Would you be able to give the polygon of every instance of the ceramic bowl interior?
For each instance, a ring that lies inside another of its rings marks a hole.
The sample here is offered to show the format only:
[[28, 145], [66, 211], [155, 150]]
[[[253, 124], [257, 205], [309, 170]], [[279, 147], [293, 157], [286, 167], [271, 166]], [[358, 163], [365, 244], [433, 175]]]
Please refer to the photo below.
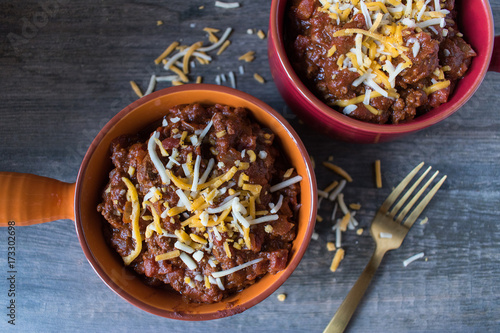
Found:
[[[165, 317], [184, 320], [205, 320], [219, 318], [241, 312], [263, 300], [279, 287], [290, 275], [298, 264], [308, 244], [314, 227], [316, 207], [316, 185], [313, 171], [305, 148], [295, 132], [283, 118], [268, 106], [250, 95], [225, 87], [200, 84], [168, 88], [154, 93], [138, 100], [117, 114], [100, 132], [92, 143], [85, 157], [79, 172], [75, 196], [75, 215], [78, 237], [87, 258], [94, 269], [103, 281], [116, 293], [137, 307], [154, 314]], [[287, 155], [299, 174], [303, 176], [301, 184], [301, 205], [297, 235], [287, 269], [275, 275], [267, 275], [250, 287], [216, 304], [189, 304], [177, 293], [164, 289], [154, 288], [145, 284], [131, 271], [125, 268], [122, 260], [107, 244], [103, 236], [103, 220], [96, 208], [100, 200], [102, 191], [108, 179], [108, 173], [112, 168], [109, 151], [110, 143], [114, 138], [123, 134], [136, 133], [161, 119], [169, 108], [176, 105], [196, 102], [206, 104], [213, 104], [217, 103], [247, 108], [262, 125], [273, 130]]]
[[488, 69], [492, 55], [494, 34], [492, 13], [488, 0], [456, 0], [456, 7], [458, 14], [457, 21], [466, 41], [470, 43], [477, 54], [465, 76], [459, 81], [451, 97], [448, 102], [407, 123], [394, 125], [383, 125], [366, 123], [346, 116], [330, 108], [310, 92], [297, 76], [288, 60], [284, 46], [284, 35], [287, 0], [272, 0], [269, 33], [269, 58], [272, 74], [278, 89], [289, 106], [305, 121], [311, 125], [339, 139], [350, 141], [365, 143], [388, 141], [425, 128], [441, 121], [456, 111], [470, 98], [480, 85]]

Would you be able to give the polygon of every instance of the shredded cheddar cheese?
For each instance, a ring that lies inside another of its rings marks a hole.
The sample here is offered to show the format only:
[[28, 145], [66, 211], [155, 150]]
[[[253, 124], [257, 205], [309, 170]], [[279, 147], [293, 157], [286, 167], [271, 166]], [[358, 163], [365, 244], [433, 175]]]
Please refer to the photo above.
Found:
[[345, 254], [345, 252], [342, 248], [338, 248], [336, 252], [331, 264], [330, 269], [334, 273], [337, 269], [340, 263], [343, 259]]
[[440, 82], [434, 84], [431, 86], [424, 88], [425, 93], [428, 95], [429, 95], [439, 90], [445, 89], [446, 88], [450, 85], [450, 81], [448, 80]]
[[135, 247], [133, 251], [127, 256], [123, 258], [125, 265], [129, 265], [140, 253], [142, 249], [142, 240], [139, 228], [139, 223], [140, 205], [137, 191], [135, 187], [131, 181], [127, 177], [122, 177], [122, 181], [124, 182], [128, 189], [127, 195], [132, 203], [132, 212], [131, 216], [132, 226], [132, 237], [135, 242]]
[[178, 257], [180, 256], [180, 251], [178, 250], [174, 250], [160, 255], [155, 256], [155, 261], [159, 261], [166, 260]]
[[[201, 42], [197, 42], [190, 46], [186, 52], [183, 59], [183, 72], [184, 74], [188, 74], [189, 70], [189, 60], [193, 53], [203, 45], [203, 42], [199, 41]], [[216, 40], [215, 44], [217, 42]]]
[[232, 43], [228, 40], [226, 40], [222, 45], [219, 50], [218, 50], [216, 54], [218, 55], [222, 54], [222, 52]]
[[381, 165], [380, 160], [376, 160], [375, 163], [375, 178], [376, 188], [382, 188], [382, 182], [381, 169]]
[[137, 85], [135, 81], [130, 81], [130, 84], [133, 90], [136, 94], [139, 97], [143, 97], [143, 94], [141, 90], [138, 85]]
[[347, 180], [345, 181], [351, 182], [353, 181], [352, 178], [345, 170], [338, 166], [329, 162], [323, 162], [323, 165], [329, 169], [333, 171], [341, 176]]
[[252, 62], [255, 58], [255, 51], [249, 51], [238, 58], [238, 60], [241, 60], [247, 62]]
[[179, 43], [177, 41], [173, 41], [160, 56], [154, 60], [155, 64], [160, 64], [163, 59], [164, 59], [173, 51], [179, 46]]

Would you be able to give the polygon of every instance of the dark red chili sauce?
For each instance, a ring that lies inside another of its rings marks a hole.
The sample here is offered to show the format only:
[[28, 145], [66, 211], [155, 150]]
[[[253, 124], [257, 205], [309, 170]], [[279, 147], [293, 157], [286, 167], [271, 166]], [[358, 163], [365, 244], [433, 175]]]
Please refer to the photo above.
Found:
[[[440, 8], [435, 8], [435, 1], [413, 0], [413, 11], [411, 15], [396, 11], [406, 4], [406, 0], [387, 1], [382, 5], [366, 0], [291, 0], [288, 7], [285, 28], [285, 36], [287, 52], [292, 65], [299, 77], [314, 94], [328, 105], [353, 118], [367, 122], [383, 124], [388, 123], [396, 124], [406, 122], [446, 102], [459, 79], [465, 74], [475, 53], [469, 44], [463, 39], [455, 21], [456, 15], [454, 0], [440, 0]], [[383, 69], [388, 55], [393, 68], [407, 62], [412, 64], [399, 73], [390, 88], [382, 79], [376, 84], [384, 90], [392, 92], [392, 96], [373, 96], [367, 105], [363, 99], [346, 108], [342, 101], [353, 101], [354, 97], [365, 95], [367, 89], [374, 91], [373, 87], [356, 81], [368, 68], [375, 69], [389, 78], [391, 69]], [[363, 71], [356, 67], [347, 54], [356, 50], [356, 36], [360, 29], [367, 31], [376, 23], [376, 17], [379, 13], [383, 21], [372, 32], [389, 40], [384, 44], [381, 39], [373, 38], [366, 34], [361, 34], [363, 43], [361, 47], [370, 58]], [[396, 25], [402, 25], [399, 48], [404, 55], [391, 54], [380, 46], [393, 43], [393, 39], [398, 33], [395, 29]], [[347, 9], [355, 3], [359, 7], [364, 4], [370, 17], [370, 23], [361, 10]], [[448, 81], [447, 86], [436, 89], [428, 88], [437, 83]], [[425, 25], [434, 21], [425, 21], [432, 18], [439, 24]], [[378, 43], [370, 53], [369, 45]], [[340, 33], [346, 29], [352, 29], [347, 33]], [[419, 8], [425, 7], [420, 14]]]
[[[268, 273], [274, 274], [284, 269], [296, 234], [300, 187], [298, 183], [271, 192], [271, 186], [296, 177], [297, 173], [288, 162], [272, 132], [255, 121], [246, 109], [219, 105], [210, 106], [193, 104], [176, 106], [167, 111], [162, 125], [148, 137], [129, 135], [118, 137], [111, 143], [111, 158], [114, 166], [97, 209], [105, 218], [105, 235], [111, 247], [124, 259], [138, 246], [133, 236], [133, 205], [129, 188], [125, 185], [124, 178], [128, 179], [136, 189], [140, 205], [139, 225], [142, 249], [129, 265], [150, 285], [171, 288], [179, 292], [190, 301], [208, 303], [216, 302], [255, 283], [259, 278]], [[184, 183], [192, 184], [198, 173], [198, 181], [209, 167], [209, 173], [203, 183], [215, 182], [221, 176], [219, 184], [196, 190], [182, 189], [183, 193], [190, 202], [192, 211], [187, 209], [175, 182], [165, 183], [152, 159], [148, 144], [152, 135], [158, 135], [153, 148], [165, 170]], [[233, 273], [215, 279], [213, 273], [227, 270], [250, 262], [254, 263]], [[231, 211], [220, 223], [215, 224], [224, 212], [213, 212], [231, 200]], [[270, 215], [272, 220], [249, 225], [248, 231], [236, 214], [251, 222]], [[157, 232], [153, 208], [160, 219], [161, 234]], [[174, 257], [164, 260], [156, 260], [165, 253], [174, 253]], [[178, 254], [189, 257], [195, 265], [190, 267]], [[237, 170], [229, 179], [222, 178], [232, 171]], [[208, 215], [203, 224], [200, 212]], [[186, 225], [185, 221], [196, 221]]]

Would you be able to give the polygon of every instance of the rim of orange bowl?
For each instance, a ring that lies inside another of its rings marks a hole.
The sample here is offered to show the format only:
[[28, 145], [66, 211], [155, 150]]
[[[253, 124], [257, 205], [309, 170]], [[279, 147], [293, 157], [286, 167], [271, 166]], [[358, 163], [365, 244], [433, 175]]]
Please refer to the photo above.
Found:
[[[84, 157], [77, 177], [75, 193], [75, 223], [78, 239], [86, 257], [93, 269], [99, 277], [112, 291], [131, 304], [149, 313], [171, 319], [190, 321], [200, 321], [218, 319], [240, 313], [259, 303], [269, 296], [281, 286], [294, 271], [300, 262], [310, 242], [314, 228], [317, 204], [316, 179], [309, 156], [305, 147], [297, 133], [281, 115], [271, 107], [259, 99], [241, 91], [228, 87], [209, 84], [190, 84], [186, 85], [166, 88], [149, 94], [130, 104], [114, 116], [99, 132], [92, 142]], [[311, 197], [311, 208], [307, 221], [308, 225], [301, 244], [296, 253], [283, 272], [268, 288], [246, 302], [225, 311], [219, 310], [214, 312], [198, 314], [186, 313], [180, 315], [173, 311], [159, 309], [132, 296], [116, 284], [103, 270], [94, 256], [89, 246], [81, 223], [80, 210], [81, 186], [90, 160], [96, 149], [100, 144], [106, 132], [116, 125], [122, 117], [132, 112], [138, 107], [164, 95], [184, 91], [200, 91], [198, 90], [214, 91], [237, 96], [249, 102], [269, 114], [285, 128], [288, 135], [295, 143], [300, 153], [307, 172], [307, 181]]]
[[[373, 134], [403, 134], [423, 129], [439, 122], [450, 116], [466, 103], [479, 87], [483, 80], [490, 64], [493, 51], [494, 29], [493, 18], [490, 3], [486, 0], [480, 0], [484, 10], [488, 16], [488, 38], [489, 42], [486, 51], [486, 57], [481, 65], [477, 78], [465, 95], [453, 104], [444, 112], [423, 115], [408, 123], [395, 125], [391, 124], [374, 124], [365, 122], [348, 117], [333, 109], [324, 103], [311, 92], [302, 82], [295, 72], [291, 65], [285, 50], [283, 36], [283, 32], [284, 18], [287, 0], [272, 0], [270, 16], [270, 32], [273, 47], [278, 56], [279, 63], [285, 71], [286, 75], [293, 84], [294, 90], [310, 103], [316, 107], [322, 117], [332, 123], [341, 123], [351, 128]], [[441, 106], [433, 110], [440, 110]]]

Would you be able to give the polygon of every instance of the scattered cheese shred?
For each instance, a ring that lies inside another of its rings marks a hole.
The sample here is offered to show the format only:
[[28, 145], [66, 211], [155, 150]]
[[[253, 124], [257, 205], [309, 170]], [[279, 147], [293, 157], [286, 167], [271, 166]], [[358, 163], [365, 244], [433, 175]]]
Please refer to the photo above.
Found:
[[334, 189], [334, 188], [338, 186], [339, 182], [335, 180], [336, 181], [334, 181], [323, 190], [324, 192], [328, 193]]
[[228, 2], [215, 1], [215, 6], [218, 7], [226, 9], [232, 9], [240, 7], [240, 4], [237, 2], [232, 2], [228, 3]]
[[343, 259], [345, 254], [345, 252], [342, 248], [338, 248], [333, 259], [330, 267], [330, 271], [335, 272], [337, 269], [340, 263]]
[[167, 68], [169, 69], [175, 73], [180, 77], [181, 81], [182, 82], [186, 83], [190, 81], [189, 80], [188, 78], [182, 70], [178, 68], [174, 65], [171, 65], [171, 66]]
[[333, 171], [344, 178], [345, 178], [346, 181], [351, 182], [354, 180], [351, 177], [345, 170], [338, 166], [329, 162], [323, 162], [323, 165], [329, 169]]
[[252, 62], [255, 58], [255, 51], [249, 51], [238, 58], [238, 60], [242, 60], [246, 62]]
[[425, 256], [424, 252], [420, 252], [420, 253], [414, 255], [403, 261], [403, 264], [405, 268], [407, 266], [414, 261], [424, 257]]
[[227, 28], [222, 36], [219, 40], [218, 42], [206, 47], [202, 47], [198, 49], [198, 51], [203, 52], [208, 52], [218, 48], [225, 42], [231, 33], [232, 32], [232, 28]]
[[154, 60], [155, 64], [160, 64], [162, 60], [166, 58], [172, 51], [174, 51], [177, 46], [179, 46], [179, 44], [177, 41], [173, 41], [160, 56]]
[[326, 246], [328, 251], [331, 252], [335, 251], [336, 249], [336, 247], [334, 243], [332, 242], [327, 242]]
[[382, 184], [381, 167], [380, 160], [376, 160], [375, 163], [374, 167], [375, 169], [375, 178], [376, 188], [382, 188]]
[[210, 33], [217, 33], [221, 30], [219, 29], [214, 28], [206, 27], [202, 30], [207, 32]]
[[346, 213], [348, 214], [345, 214], [341, 221], [340, 227], [339, 227], [341, 231], [345, 232], [347, 230], [347, 226], [351, 218], [351, 214], [350, 213]]
[[358, 203], [351, 203], [350, 205], [349, 203], [349, 208], [353, 209], [354, 210], [359, 210], [361, 207], [362, 206]]
[[256, 81], [262, 84], [266, 83], [265, 82], [264, 78], [260, 75], [258, 73], [254, 73], [254, 75], [253, 76]]
[[203, 42], [199, 41], [190, 46], [187, 50], [184, 56], [183, 61], [183, 72], [184, 74], [188, 74], [189, 72], [189, 61], [195, 50], [199, 49], [203, 44]]
[[139, 97], [143, 97], [143, 94], [141, 90], [137, 84], [133, 81], [130, 81], [130, 84], [133, 90], [136, 94]]
[[232, 43], [228, 40], [226, 40], [222, 45], [216, 54], [219, 55], [223, 53], [223, 51]]

